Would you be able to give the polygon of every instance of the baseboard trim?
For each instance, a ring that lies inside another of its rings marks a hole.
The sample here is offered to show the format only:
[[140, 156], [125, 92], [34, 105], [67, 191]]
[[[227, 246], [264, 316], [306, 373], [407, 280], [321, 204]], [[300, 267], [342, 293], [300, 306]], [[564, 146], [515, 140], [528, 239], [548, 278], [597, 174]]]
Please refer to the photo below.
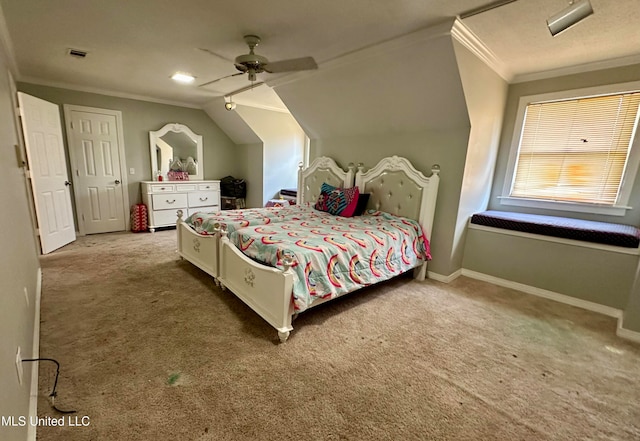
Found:
[[428, 278], [445, 283], [450, 283], [462, 275], [474, 279], [483, 281], [522, 292], [573, 306], [612, 317], [617, 319], [617, 324], [616, 335], [621, 338], [640, 344], [640, 332], [634, 331], [624, 328], [623, 323], [623, 310], [580, 299], [548, 290], [500, 278], [468, 269], [463, 268], [447, 276], [428, 271]]
[[436, 281], [445, 283], [449, 283], [453, 281], [459, 277], [462, 273], [462, 269], [460, 269], [447, 276], [437, 273], [430, 271], [427, 272], [427, 277], [430, 279], [436, 280]]
[[[40, 266], [37, 271], [37, 276], [35, 297], [34, 314], [33, 341], [32, 347], [33, 347], [31, 358], [39, 358], [40, 326], [40, 311], [42, 287], [42, 271]], [[38, 384], [39, 366], [39, 362], [33, 362], [31, 365], [31, 380], [30, 389], [29, 412], [29, 421], [33, 421], [31, 418], [37, 419]], [[36, 441], [37, 429], [36, 425], [28, 424], [27, 441]]]
[[623, 314], [622, 310], [592, 302], [536, 287], [500, 278], [466, 269], [462, 269], [462, 275], [467, 277], [492, 283], [496, 285], [517, 290], [525, 293], [534, 295], [591, 311], [603, 314], [620, 320]]
[[640, 343], [640, 332], [630, 330], [623, 327], [623, 320], [621, 317], [618, 321], [618, 326], [616, 331], [616, 335], [621, 338], [637, 343]]

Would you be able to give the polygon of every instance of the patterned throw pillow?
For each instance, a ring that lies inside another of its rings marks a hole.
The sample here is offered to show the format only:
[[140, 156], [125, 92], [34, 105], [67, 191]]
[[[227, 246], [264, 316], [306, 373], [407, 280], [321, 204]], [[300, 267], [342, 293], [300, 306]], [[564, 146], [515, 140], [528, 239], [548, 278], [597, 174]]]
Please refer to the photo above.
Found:
[[359, 195], [359, 191], [358, 187], [354, 187], [345, 189], [335, 187], [326, 183], [322, 183], [321, 192], [314, 207], [318, 210], [327, 212], [333, 215], [337, 215], [345, 217], [352, 217], [357, 205]]

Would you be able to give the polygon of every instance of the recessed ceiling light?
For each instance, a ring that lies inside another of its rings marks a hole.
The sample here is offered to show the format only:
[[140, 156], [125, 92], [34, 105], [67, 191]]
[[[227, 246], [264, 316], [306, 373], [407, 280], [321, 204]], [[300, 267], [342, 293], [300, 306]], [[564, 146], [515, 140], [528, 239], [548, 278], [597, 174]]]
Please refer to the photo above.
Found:
[[177, 72], [170, 78], [176, 81], [182, 83], [192, 83], [195, 79], [195, 77], [191, 75], [190, 74]]

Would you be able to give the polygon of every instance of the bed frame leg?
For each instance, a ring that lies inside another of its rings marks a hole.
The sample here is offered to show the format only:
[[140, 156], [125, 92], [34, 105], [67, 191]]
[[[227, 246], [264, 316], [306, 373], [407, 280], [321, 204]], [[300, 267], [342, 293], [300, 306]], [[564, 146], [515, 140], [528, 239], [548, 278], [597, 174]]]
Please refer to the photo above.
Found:
[[428, 264], [424, 263], [419, 266], [415, 268], [414, 269], [413, 278], [418, 281], [424, 281], [426, 278], [426, 271], [427, 265]]
[[281, 343], [285, 343], [289, 337], [290, 335], [290, 331], [278, 331], [278, 336], [280, 340]]

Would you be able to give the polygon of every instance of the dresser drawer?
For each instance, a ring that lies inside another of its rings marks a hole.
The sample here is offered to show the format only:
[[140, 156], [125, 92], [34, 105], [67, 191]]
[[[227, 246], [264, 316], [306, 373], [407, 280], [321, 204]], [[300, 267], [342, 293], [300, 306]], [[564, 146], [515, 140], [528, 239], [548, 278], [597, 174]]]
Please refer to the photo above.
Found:
[[172, 209], [187, 208], [187, 194], [181, 193], [175, 193], [173, 194], [162, 194], [164, 195], [156, 194], [152, 195], [153, 210]]
[[189, 183], [191, 184], [175, 184], [176, 191], [181, 192], [188, 192], [195, 191], [197, 187], [198, 186], [194, 183]]
[[[170, 209], [168, 210], [159, 210], [153, 212], [153, 221], [154, 225], [153, 226], [157, 227], [175, 225], [177, 221], [177, 213], [178, 209]], [[183, 214], [183, 220], [187, 217]]]
[[199, 207], [219, 205], [219, 191], [198, 191], [197, 192], [189, 193], [188, 198], [189, 207]]
[[153, 185], [149, 185], [149, 188], [152, 193], [156, 193], [173, 192], [175, 191], [174, 185], [170, 184], [151, 184]]
[[202, 191], [213, 190], [218, 190], [219, 192], [220, 186], [219, 182], [209, 182], [211, 183], [198, 184], [198, 190]]

